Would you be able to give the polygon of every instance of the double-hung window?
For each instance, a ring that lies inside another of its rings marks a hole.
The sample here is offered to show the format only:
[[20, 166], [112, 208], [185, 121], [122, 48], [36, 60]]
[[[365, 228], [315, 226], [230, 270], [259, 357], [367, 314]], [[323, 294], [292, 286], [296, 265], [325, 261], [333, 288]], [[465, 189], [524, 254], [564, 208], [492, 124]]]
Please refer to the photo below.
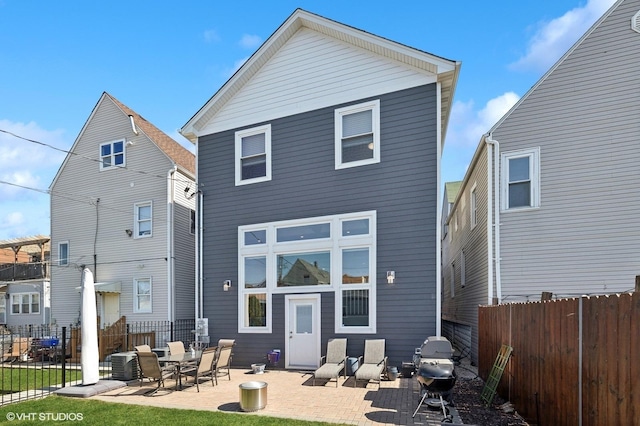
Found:
[[152, 289], [151, 278], [135, 278], [134, 281], [134, 295], [133, 293], [134, 301], [134, 312], [139, 313], [152, 313]]
[[125, 140], [118, 140], [107, 143], [100, 144], [100, 169], [105, 170], [125, 166]]
[[539, 148], [535, 148], [514, 152], [509, 152], [503, 153], [501, 157], [502, 171], [502, 210], [508, 210], [532, 208], [539, 207], [539, 193], [540, 189], [539, 176]]
[[134, 233], [135, 238], [152, 237], [152, 202], [144, 202], [142, 203], [136, 203], [134, 207], [135, 235]]
[[375, 333], [376, 328], [375, 313], [375, 211], [339, 215], [243, 226], [238, 228], [239, 248], [239, 333], [271, 333], [272, 301], [273, 294], [334, 292], [335, 333]]
[[477, 224], [477, 191], [476, 184], [474, 184], [471, 190], [470, 197], [470, 221], [471, 229], [473, 229]]
[[271, 125], [266, 125], [236, 132], [235, 137], [235, 156], [236, 160], [235, 169], [235, 185], [241, 185], [271, 180]]
[[40, 314], [40, 293], [16, 293], [11, 295], [11, 314]]
[[346, 107], [335, 110], [335, 168], [339, 169], [375, 163], [380, 162], [380, 100], [376, 100]]
[[60, 242], [58, 245], [58, 266], [68, 266], [69, 264], [69, 243], [70, 242], [66, 241], [64, 242]]

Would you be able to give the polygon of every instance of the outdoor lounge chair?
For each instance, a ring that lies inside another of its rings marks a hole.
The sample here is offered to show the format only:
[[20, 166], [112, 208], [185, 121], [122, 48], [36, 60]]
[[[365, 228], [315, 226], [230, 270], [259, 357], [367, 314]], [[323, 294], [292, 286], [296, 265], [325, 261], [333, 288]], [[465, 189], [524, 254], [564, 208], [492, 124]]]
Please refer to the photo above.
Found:
[[217, 385], [217, 378], [214, 371], [214, 366], [218, 352], [216, 346], [203, 349], [201, 357], [196, 367], [183, 368], [180, 373], [185, 376], [194, 376], [195, 383], [199, 393], [199, 379], [208, 376], [212, 382], [212, 386]]
[[382, 373], [386, 369], [387, 359], [385, 355], [385, 339], [369, 339], [365, 341], [364, 356], [358, 360], [362, 360], [358, 369], [356, 370], [354, 379], [354, 388], [359, 380], [374, 381], [378, 381], [378, 390], [380, 387]]
[[321, 366], [314, 372], [313, 379], [313, 385], [315, 385], [315, 379], [328, 379], [330, 382], [334, 377], [336, 381], [336, 387], [338, 387], [338, 380], [341, 370], [344, 374], [344, 378], [346, 379], [346, 361], [347, 357], [346, 352], [347, 342], [347, 338], [337, 338], [328, 340], [326, 356], [321, 357], [320, 362]]
[[[145, 396], [150, 396], [155, 394], [161, 387], [165, 387], [164, 380], [174, 375], [176, 369], [170, 368], [162, 368], [159, 363], [157, 354], [153, 352], [138, 352], [137, 355], [142, 378], [147, 378], [158, 383], [157, 387], [152, 391], [145, 394]], [[176, 389], [178, 385], [178, 378], [176, 375]], [[142, 386], [142, 379], [139, 385]]]
[[232, 350], [232, 346], [226, 346], [217, 348], [217, 359], [213, 367], [213, 373], [217, 384], [217, 377], [226, 375], [231, 381], [230, 374], [230, 370]]

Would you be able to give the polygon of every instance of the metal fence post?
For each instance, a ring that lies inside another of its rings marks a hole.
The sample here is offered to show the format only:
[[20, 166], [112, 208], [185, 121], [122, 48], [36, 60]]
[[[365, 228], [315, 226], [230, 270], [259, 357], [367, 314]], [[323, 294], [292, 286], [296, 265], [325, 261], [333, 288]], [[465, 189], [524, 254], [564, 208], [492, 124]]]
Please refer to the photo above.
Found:
[[62, 378], [62, 387], [66, 387], [66, 326], [62, 326], [62, 348], [61, 358]]

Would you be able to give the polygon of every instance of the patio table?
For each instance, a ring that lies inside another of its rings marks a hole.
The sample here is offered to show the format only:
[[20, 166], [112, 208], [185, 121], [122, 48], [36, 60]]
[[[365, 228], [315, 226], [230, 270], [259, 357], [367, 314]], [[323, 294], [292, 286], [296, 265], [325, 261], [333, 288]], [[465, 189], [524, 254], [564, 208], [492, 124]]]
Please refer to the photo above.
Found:
[[192, 355], [190, 351], [180, 354], [176, 354], [158, 357], [158, 361], [161, 363], [168, 363], [172, 364], [176, 366], [176, 374], [178, 374], [178, 378], [179, 386], [178, 390], [182, 390], [182, 384], [181, 375], [180, 371], [182, 366], [192, 363], [196, 363], [200, 359], [202, 355], [202, 351], [195, 351], [195, 354]]

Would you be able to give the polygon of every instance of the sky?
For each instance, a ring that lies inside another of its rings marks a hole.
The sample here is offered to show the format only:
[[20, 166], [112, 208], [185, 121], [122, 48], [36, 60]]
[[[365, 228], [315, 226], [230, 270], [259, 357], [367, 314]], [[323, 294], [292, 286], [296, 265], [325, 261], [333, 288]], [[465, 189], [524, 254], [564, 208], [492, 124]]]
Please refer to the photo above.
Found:
[[111, 0], [107, 2], [79, 0], [40, 1], [32, 0], [0, 0], [0, 240], [50, 234], [50, 211], [49, 186], [103, 92], [107, 92], [195, 153], [195, 146], [180, 135], [178, 131], [298, 7], [305, 10], [376, 35], [461, 63], [442, 159], [442, 182], [462, 180], [481, 137], [508, 111], [615, 1], [613, 0], [505, 0], [449, 2], [426, 0], [385, 1], [285, 0], [235, 2], [196, 0]]

